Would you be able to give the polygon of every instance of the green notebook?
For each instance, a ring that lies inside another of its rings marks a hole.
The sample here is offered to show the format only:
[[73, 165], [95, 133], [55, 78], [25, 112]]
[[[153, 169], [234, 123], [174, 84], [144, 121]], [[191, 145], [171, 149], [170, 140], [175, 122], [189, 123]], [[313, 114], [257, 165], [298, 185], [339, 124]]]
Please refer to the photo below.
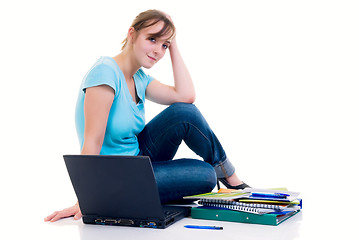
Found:
[[191, 214], [192, 218], [197, 219], [215, 220], [222, 221], [238, 222], [245, 223], [259, 224], [268, 225], [274, 225], [274, 226], [278, 225], [287, 219], [297, 214], [301, 210], [290, 212], [284, 215], [270, 214], [265, 214], [261, 215], [250, 213], [236, 211], [217, 209], [210, 209], [198, 207], [191, 209]]

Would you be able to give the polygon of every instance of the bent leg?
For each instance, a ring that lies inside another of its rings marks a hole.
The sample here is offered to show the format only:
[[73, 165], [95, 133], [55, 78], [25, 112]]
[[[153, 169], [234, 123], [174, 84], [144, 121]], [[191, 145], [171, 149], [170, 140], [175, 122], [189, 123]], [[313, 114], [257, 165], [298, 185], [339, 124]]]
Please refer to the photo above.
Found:
[[225, 178], [231, 176], [235, 170], [233, 166], [227, 158], [225, 153], [219, 141], [209, 126], [207, 122], [195, 105], [184, 103], [175, 103], [168, 107], [149, 122], [138, 137], [141, 151], [139, 155], [149, 155], [153, 162], [158, 161], [165, 161], [173, 159], [182, 140], [186, 143], [188, 147], [214, 167], [218, 178]]
[[174, 161], [161, 161], [152, 163], [160, 197], [162, 203], [166, 203], [181, 200], [185, 196], [206, 193], [212, 191], [216, 184], [216, 174], [212, 166], [209, 164], [200, 160], [190, 159], [178, 159]]

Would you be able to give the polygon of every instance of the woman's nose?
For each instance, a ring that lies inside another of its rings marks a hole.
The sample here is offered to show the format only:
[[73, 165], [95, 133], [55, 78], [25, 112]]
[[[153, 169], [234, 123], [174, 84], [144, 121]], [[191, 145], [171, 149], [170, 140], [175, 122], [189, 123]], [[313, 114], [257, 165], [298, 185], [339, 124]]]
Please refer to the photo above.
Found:
[[163, 45], [159, 44], [156, 44], [153, 51], [157, 54], [160, 53], [161, 47]]

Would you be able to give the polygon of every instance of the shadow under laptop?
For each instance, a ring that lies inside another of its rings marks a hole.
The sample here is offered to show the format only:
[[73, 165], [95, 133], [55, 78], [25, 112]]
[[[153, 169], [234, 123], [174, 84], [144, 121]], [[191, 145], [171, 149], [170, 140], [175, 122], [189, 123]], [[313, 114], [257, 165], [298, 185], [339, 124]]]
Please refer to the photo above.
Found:
[[119, 238], [124, 239], [157, 239], [159, 236], [163, 238], [163, 237], [168, 236], [169, 239], [173, 239], [174, 232], [178, 233], [178, 228], [175, 227], [175, 225], [169, 227], [165, 229], [147, 228], [132, 227], [120, 226], [98, 225], [84, 224], [80, 224], [82, 225], [78, 225], [79, 234], [81, 240], [104, 240], [102, 239], [111, 240], [118, 240]]
[[[302, 211], [294, 217], [289, 219], [277, 226], [273, 226], [252, 224], [239, 223], [216, 221], [200, 220], [188, 218], [184, 218], [166, 229], [140, 228], [136, 227], [117, 226], [95, 225], [79, 223], [78, 227], [80, 238], [82, 240], [97, 240], [101, 239], [111, 240], [126, 239], [127, 236], [130, 239], [155, 239], [167, 237], [170, 239], [180, 239], [193, 238], [193, 236], [200, 236], [207, 239], [213, 239], [219, 236], [223, 239], [233, 239], [233, 236], [240, 236], [244, 239], [276, 240], [281, 239], [291, 240], [296, 239], [300, 236], [299, 230], [301, 225], [302, 217]], [[198, 230], [183, 228], [186, 224], [203, 225], [215, 225], [224, 227], [224, 231], [204, 230]]]

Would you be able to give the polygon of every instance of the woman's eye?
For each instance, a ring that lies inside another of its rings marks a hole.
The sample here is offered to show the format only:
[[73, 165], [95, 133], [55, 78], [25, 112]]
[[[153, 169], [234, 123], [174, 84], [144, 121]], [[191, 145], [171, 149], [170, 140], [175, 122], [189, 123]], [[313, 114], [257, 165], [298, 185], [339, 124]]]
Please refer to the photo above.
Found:
[[165, 49], [169, 48], [168, 47], [168, 45], [164, 44], [163, 47]]
[[150, 38], [148, 39], [152, 42], [156, 42], [155, 38]]

